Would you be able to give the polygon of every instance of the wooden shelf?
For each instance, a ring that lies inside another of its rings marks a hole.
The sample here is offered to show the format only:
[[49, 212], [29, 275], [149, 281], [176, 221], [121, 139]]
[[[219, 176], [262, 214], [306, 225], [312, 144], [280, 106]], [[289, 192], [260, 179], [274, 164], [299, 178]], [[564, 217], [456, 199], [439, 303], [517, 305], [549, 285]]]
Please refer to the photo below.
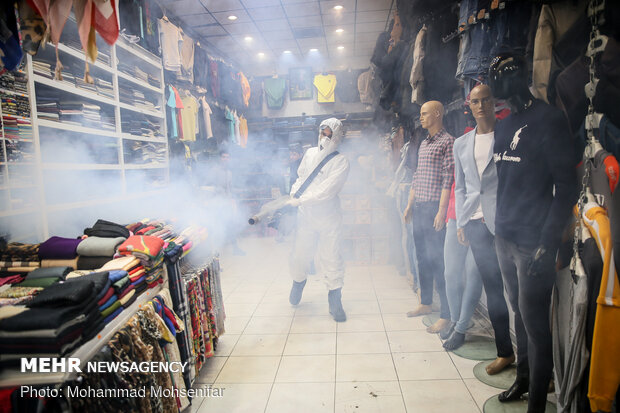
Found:
[[117, 72], [118, 77], [122, 79], [130, 82], [145, 89], [161, 94], [162, 93], [162, 89], [156, 87], [144, 82], [131, 77], [131, 76], [120, 71]]
[[45, 170], [121, 170], [121, 164], [82, 164], [60, 163], [42, 163], [42, 168]]
[[159, 112], [138, 108], [122, 102], [119, 102], [119, 106], [120, 108], [150, 116], [162, 119], [166, 116]]
[[134, 135], [123, 133], [122, 136], [123, 139], [152, 142], [162, 143], [166, 143], [167, 139], [164, 137], [150, 137]]
[[34, 73], [34, 82], [45, 85], [56, 89], [65, 92], [81, 96], [88, 99], [106, 104], [113, 106], [116, 106], [116, 102], [111, 99], [86, 90], [81, 89], [67, 82], [61, 82], [50, 79]]

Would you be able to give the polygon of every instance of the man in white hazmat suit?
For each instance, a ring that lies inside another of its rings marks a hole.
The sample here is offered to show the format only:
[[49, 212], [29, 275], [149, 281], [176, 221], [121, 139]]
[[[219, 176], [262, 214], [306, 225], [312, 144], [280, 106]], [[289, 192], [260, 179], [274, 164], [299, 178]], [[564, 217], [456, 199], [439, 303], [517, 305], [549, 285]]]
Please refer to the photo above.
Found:
[[342, 217], [339, 194], [347, 178], [350, 166], [348, 160], [341, 154], [337, 154], [323, 165], [319, 172], [299, 198], [293, 197], [319, 163], [328, 155], [336, 150], [343, 138], [343, 125], [337, 118], [328, 118], [321, 123], [318, 145], [307, 150], [298, 169], [298, 178], [291, 188], [291, 200], [287, 202], [293, 206], [298, 206], [298, 225], [296, 239], [290, 266], [293, 282], [289, 300], [292, 305], [296, 305], [300, 302], [303, 290], [306, 283], [308, 266], [316, 252], [315, 263], [318, 273], [322, 273], [329, 291], [328, 296], [330, 314], [338, 322], [346, 321], [346, 316], [341, 301], [341, 292], [344, 276], [344, 263], [340, 253], [342, 225]]

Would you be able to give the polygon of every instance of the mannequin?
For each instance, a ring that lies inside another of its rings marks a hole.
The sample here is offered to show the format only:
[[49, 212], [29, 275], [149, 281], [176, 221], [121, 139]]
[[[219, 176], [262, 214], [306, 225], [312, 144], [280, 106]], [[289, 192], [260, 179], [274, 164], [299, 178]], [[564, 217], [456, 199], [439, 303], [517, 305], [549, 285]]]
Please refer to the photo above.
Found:
[[430, 333], [438, 333], [450, 328], [450, 312], [447, 300], [444, 275], [443, 252], [445, 237], [445, 224], [454, 173], [453, 148], [454, 138], [446, 132], [443, 126], [444, 107], [437, 101], [430, 101], [421, 106], [420, 113], [421, 126], [428, 131], [428, 135], [422, 143], [419, 150], [417, 171], [414, 175], [407, 206], [404, 212], [406, 222], [413, 221], [413, 234], [420, 271], [420, 288], [421, 304], [415, 309], [407, 313], [407, 317], [416, 317], [431, 313], [431, 307], [433, 296], [433, 283], [435, 283], [441, 304], [440, 319], [426, 330]]
[[547, 392], [553, 369], [551, 335], [549, 321], [551, 294], [555, 280], [555, 258], [560, 242], [563, 229], [569, 218], [576, 198], [576, 179], [573, 145], [565, 140], [569, 135], [567, 122], [561, 111], [532, 96], [528, 87], [526, 62], [523, 57], [511, 54], [501, 54], [492, 61], [489, 73], [489, 82], [495, 96], [508, 101], [512, 111], [510, 116], [496, 126], [493, 155], [497, 170], [498, 180], [496, 220], [496, 250], [502, 275], [515, 316], [515, 327], [517, 339], [517, 378], [513, 385], [498, 396], [501, 402], [517, 400], [528, 391], [528, 413], [545, 412]]

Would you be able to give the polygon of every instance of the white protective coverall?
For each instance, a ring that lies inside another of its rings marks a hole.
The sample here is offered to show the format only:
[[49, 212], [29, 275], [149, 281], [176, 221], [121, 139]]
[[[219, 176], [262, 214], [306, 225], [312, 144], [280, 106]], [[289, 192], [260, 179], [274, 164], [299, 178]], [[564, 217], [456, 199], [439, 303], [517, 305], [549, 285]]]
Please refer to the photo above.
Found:
[[[307, 278], [308, 265], [315, 257], [315, 265], [319, 274], [323, 274], [327, 286], [330, 291], [343, 287], [344, 271], [344, 264], [341, 254], [342, 215], [339, 194], [347, 178], [350, 166], [348, 161], [342, 154], [338, 154], [327, 162], [299, 199], [297, 234], [290, 265], [293, 281], [302, 282]], [[330, 118], [322, 121], [321, 126], [326, 125], [332, 130], [332, 137], [328, 143], [323, 142], [324, 148], [321, 149], [321, 135], [319, 135], [319, 146], [310, 148], [305, 152], [298, 170], [298, 178], [292, 186], [290, 195], [293, 196], [318, 164], [326, 155], [335, 151], [343, 138], [343, 129], [342, 124], [337, 118]]]

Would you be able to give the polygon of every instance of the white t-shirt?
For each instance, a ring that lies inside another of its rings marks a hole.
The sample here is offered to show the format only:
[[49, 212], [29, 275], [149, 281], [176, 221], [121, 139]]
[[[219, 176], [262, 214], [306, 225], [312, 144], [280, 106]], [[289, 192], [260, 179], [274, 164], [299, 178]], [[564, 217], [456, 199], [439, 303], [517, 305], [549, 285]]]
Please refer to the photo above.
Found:
[[160, 37], [160, 41], [162, 52], [164, 69], [172, 71], [180, 71], [181, 67], [180, 44], [183, 40], [179, 28], [166, 19], [159, 19], [158, 21]]
[[[494, 131], [484, 134], [480, 134], [476, 133], [474, 144], [474, 155], [480, 179], [488, 163], [490, 152], [494, 142]], [[471, 218], [472, 220], [484, 218], [480, 202], [476, 211]]]

